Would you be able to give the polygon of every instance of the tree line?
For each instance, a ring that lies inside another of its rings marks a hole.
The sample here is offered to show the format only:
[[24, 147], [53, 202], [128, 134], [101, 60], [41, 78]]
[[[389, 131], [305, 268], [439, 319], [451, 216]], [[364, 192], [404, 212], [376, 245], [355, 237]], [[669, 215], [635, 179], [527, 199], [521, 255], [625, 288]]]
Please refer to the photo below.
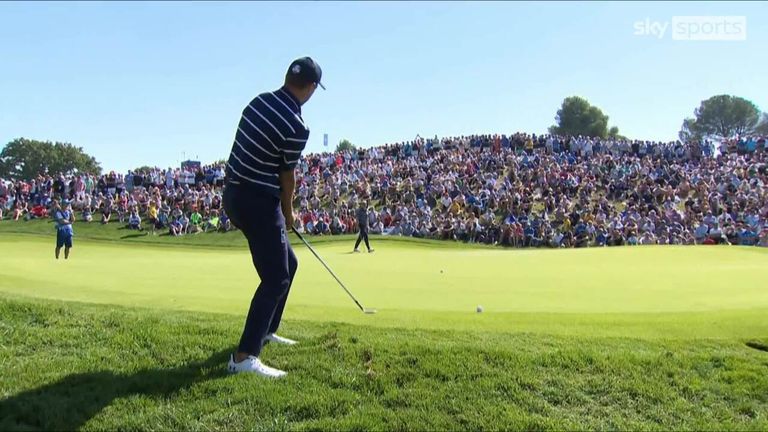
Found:
[[58, 173], [71, 174], [79, 172], [97, 174], [101, 174], [101, 166], [94, 157], [89, 155], [80, 147], [75, 146], [70, 143], [62, 142], [41, 141], [23, 138], [17, 138], [6, 144], [0, 154], [0, 178], [21, 179], [31, 179], [40, 174], [58, 175]]

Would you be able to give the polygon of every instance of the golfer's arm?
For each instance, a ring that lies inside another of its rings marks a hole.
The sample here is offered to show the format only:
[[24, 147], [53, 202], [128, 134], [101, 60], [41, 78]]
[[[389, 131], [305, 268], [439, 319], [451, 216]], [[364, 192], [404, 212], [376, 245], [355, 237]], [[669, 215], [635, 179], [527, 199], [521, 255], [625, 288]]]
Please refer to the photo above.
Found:
[[296, 181], [295, 178], [295, 169], [290, 169], [288, 170], [282, 170], [279, 175], [279, 179], [281, 188], [281, 207], [284, 215], [289, 215], [293, 213], [293, 199]]

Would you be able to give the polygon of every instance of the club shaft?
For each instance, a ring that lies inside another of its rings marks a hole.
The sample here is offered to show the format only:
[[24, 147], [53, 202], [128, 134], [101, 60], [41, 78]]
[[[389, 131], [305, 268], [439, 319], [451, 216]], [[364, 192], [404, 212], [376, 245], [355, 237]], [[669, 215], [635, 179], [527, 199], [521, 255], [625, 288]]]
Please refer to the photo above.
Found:
[[355, 303], [361, 311], [365, 312], [364, 308], [356, 299], [352, 294], [324, 261], [316, 252], [312, 247], [298, 231], [294, 228], [292, 228], [293, 231], [297, 236], [328, 271], [344, 290]]

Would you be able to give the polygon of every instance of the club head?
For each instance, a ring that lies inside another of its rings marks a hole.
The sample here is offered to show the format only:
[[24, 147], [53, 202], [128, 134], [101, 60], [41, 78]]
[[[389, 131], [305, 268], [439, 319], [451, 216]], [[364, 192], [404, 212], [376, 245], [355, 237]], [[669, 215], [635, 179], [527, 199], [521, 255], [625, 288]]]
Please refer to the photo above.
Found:
[[364, 309], [363, 313], [364, 312], [366, 314], [373, 314], [377, 313], [377, 310], [375, 309]]

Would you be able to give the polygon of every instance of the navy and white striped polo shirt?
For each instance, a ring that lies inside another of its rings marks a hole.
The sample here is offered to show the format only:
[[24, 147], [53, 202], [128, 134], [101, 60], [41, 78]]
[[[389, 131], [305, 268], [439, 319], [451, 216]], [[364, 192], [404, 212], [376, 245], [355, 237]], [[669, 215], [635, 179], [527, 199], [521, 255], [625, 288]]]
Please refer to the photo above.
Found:
[[239, 123], [234, 142], [227, 164], [227, 176], [230, 183], [243, 185], [278, 196], [280, 192], [278, 172], [295, 168], [308, 139], [309, 130], [302, 120], [299, 101], [284, 87], [275, 91], [261, 94], [252, 100], [244, 109]]

